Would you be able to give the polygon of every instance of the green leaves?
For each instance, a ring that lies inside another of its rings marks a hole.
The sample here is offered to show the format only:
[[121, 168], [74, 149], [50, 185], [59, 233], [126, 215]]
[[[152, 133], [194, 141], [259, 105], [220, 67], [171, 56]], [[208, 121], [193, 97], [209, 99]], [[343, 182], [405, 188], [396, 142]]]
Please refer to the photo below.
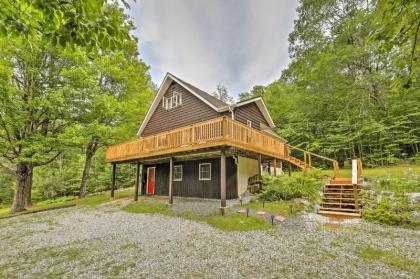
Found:
[[262, 91], [277, 127], [277, 132], [292, 144], [342, 161], [360, 156], [366, 165], [391, 164], [406, 158], [401, 154], [416, 155], [420, 141], [420, 119], [418, 115], [420, 100], [420, 84], [418, 80], [418, 71], [411, 54], [413, 43], [419, 34], [414, 31], [417, 25], [412, 12], [419, 7], [412, 1], [387, 1], [370, 2], [356, 0], [346, 1], [336, 0], [310, 1], [302, 1], [298, 9], [299, 16], [295, 24], [294, 31], [289, 35], [291, 63], [283, 72], [281, 78], [268, 86]]

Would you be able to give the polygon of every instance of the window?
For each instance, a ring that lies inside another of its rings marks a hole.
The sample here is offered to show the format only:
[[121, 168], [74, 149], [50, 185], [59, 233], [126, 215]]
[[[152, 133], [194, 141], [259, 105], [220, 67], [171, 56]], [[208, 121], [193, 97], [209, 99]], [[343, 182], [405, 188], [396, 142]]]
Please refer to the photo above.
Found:
[[247, 121], [247, 125], [248, 127], [252, 127], [252, 121], [248, 120]]
[[163, 100], [162, 104], [164, 109], [168, 110], [172, 109], [180, 105], [181, 105], [182, 101], [181, 94], [177, 92], [174, 92], [173, 96], [169, 97], [164, 97]]
[[183, 174], [183, 170], [182, 165], [176, 165], [178, 166], [174, 166], [173, 173], [174, 171], [173, 176], [173, 181], [182, 181]]
[[211, 180], [211, 163], [201, 163], [203, 164], [199, 164], [199, 180]]

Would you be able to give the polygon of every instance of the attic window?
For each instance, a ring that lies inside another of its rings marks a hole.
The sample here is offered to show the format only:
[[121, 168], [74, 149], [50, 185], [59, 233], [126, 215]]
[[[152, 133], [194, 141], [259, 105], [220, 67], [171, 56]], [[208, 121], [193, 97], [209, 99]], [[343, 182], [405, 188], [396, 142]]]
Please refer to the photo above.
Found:
[[182, 101], [181, 93], [179, 93], [175, 92], [172, 97], [164, 97], [163, 100], [163, 108], [167, 110], [173, 109], [174, 108], [180, 105], [181, 105]]

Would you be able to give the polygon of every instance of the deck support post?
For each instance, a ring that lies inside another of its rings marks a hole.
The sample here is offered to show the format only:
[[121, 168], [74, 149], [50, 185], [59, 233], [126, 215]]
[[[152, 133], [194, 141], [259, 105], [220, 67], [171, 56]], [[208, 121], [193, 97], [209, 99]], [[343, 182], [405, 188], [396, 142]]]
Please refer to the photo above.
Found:
[[289, 178], [291, 175], [291, 164], [292, 163], [288, 162], [288, 172]]
[[170, 157], [169, 166], [169, 204], [172, 205], [173, 203], [173, 157]]
[[268, 172], [270, 176], [272, 175], [271, 170], [271, 162], [272, 161], [268, 160]]
[[274, 168], [273, 167], [274, 177], [278, 176], [277, 175], [277, 160], [274, 158], [273, 162]]
[[223, 211], [226, 206], [226, 157], [225, 148], [222, 148], [221, 153], [221, 158], [220, 165], [221, 171], [220, 169], [221, 184], [220, 182], [221, 188], [221, 206], [222, 214], [225, 212]]
[[[258, 154], [258, 174], [260, 181], [261, 179], [261, 172], [262, 162], [262, 158], [261, 154]], [[262, 188], [262, 186], [260, 182], [259, 184], [259, 190], [263, 189]]]
[[111, 191], [110, 195], [112, 199], [114, 196], [115, 187], [116, 173], [116, 165], [114, 162], [112, 165], [112, 176]]
[[140, 180], [140, 162], [137, 162], [136, 167], [136, 177], [135, 184], [134, 197], [134, 201], [138, 201], [139, 188]]

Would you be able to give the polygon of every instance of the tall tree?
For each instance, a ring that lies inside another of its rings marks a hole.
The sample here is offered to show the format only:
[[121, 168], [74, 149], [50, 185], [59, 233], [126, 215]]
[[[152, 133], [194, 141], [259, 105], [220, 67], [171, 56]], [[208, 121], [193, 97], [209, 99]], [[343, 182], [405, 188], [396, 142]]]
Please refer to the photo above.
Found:
[[212, 94], [213, 96], [226, 103], [232, 103], [234, 102], [233, 98], [229, 95], [227, 88], [225, 86], [218, 84], [220, 85], [217, 85], [216, 91]]
[[[342, 163], [347, 158], [362, 157], [366, 164], [374, 165], [392, 163], [405, 154], [416, 155], [420, 140], [419, 95], [418, 67], [413, 67], [417, 62], [417, 52], [412, 50], [417, 48], [419, 19], [415, 1], [400, 1], [324, 0], [320, 1], [302, 0], [298, 9], [298, 15], [293, 32], [289, 35], [291, 63], [283, 72], [281, 78], [267, 87], [263, 94], [271, 110], [279, 132], [293, 144], [339, 159]], [[392, 18], [398, 18], [394, 24]]]
[[0, 126], [0, 153], [4, 160], [0, 164], [1, 168], [16, 177], [16, 187], [14, 195], [12, 211], [15, 212], [24, 210], [27, 200], [28, 187], [32, 185], [32, 172], [34, 167], [45, 165], [57, 158], [69, 141], [68, 137], [64, 136], [68, 123], [68, 112], [66, 102], [71, 97], [61, 90], [64, 82], [62, 71], [71, 64], [70, 60], [64, 55], [48, 45], [38, 38], [33, 37], [29, 45], [25, 39], [0, 39]]

